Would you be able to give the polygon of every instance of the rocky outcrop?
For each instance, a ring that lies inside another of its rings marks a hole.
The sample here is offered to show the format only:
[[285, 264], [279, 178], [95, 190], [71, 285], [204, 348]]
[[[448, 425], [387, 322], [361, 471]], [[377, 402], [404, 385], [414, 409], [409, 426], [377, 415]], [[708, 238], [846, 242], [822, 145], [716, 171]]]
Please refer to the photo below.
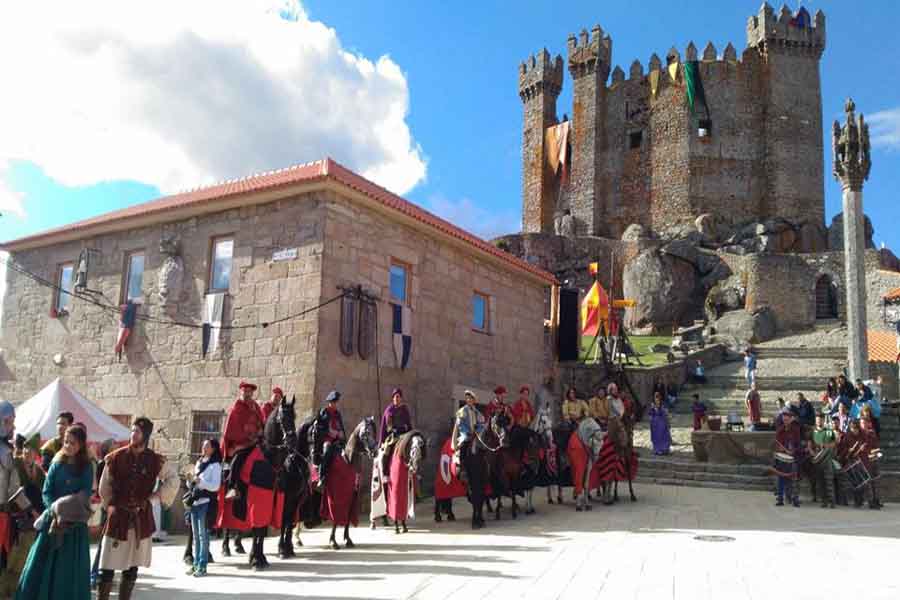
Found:
[[633, 223], [627, 227], [621, 237], [621, 241], [632, 242], [636, 242], [640, 240], [650, 239], [652, 238], [652, 234], [647, 228], [642, 225]]
[[712, 334], [722, 336], [727, 336], [735, 339], [739, 345], [754, 344], [766, 341], [774, 338], [776, 333], [776, 324], [774, 315], [770, 308], [765, 307], [752, 313], [742, 310], [735, 310], [724, 314], [710, 326]]
[[626, 319], [628, 326], [634, 329], [665, 329], [691, 320], [696, 313], [696, 300], [699, 281], [695, 265], [675, 255], [652, 249], [642, 252], [625, 266], [623, 277], [624, 296], [636, 300], [636, 306], [627, 310]]
[[708, 322], [712, 323], [725, 313], [745, 308], [746, 298], [746, 289], [739, 277], [732, 275], [718, 282], [710, 288], [706, 296], [704, 307]]

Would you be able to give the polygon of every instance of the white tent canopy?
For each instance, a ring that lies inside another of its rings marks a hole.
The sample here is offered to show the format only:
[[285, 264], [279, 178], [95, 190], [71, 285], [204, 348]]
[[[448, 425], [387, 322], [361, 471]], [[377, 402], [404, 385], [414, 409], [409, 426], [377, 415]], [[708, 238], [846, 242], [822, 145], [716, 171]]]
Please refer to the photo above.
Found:
[[98, 443], [110, 439], [117, 441], [129, 441], [130, 430], [111, 417], [58, 378], [24, 403], [16, 407], [15, 432], [27, 438], [38, 432], [42, 440], [49, 440], [57, 436], [56, 420], [60, 412], [67, 411], [73, 414], [76, 422], [85, 423], [89, 441]]

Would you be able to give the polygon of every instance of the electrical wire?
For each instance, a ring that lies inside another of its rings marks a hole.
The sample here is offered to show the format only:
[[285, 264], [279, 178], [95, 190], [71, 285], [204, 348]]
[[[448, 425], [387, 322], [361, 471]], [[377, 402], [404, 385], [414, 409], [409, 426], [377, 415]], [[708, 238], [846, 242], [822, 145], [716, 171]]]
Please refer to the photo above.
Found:
[[[267, 322], [250, 325], [207, 325], [152, 317], [148, 315], [136, 315], [134, 319], [149, 323], [201, 330], [205, 327], [223, 330], [233, 330], [252, 329], [258, 327], [266, 328], [273, 325], [299, 318], [333, 303], [347, 295], [347, 291], [342, 291], [339, 295], [308, 309]], [[91, 296], [65, 289], [16, 263], [10, 259], [4, 259], [0, 258], [0, 262], [4, 263], [9, 268], [31, 279], [40, 285], [53, 290], [57, 293], [61, 293], [111, 312], [117, 317], [121, 317], [121, 307], [99, 301]]]

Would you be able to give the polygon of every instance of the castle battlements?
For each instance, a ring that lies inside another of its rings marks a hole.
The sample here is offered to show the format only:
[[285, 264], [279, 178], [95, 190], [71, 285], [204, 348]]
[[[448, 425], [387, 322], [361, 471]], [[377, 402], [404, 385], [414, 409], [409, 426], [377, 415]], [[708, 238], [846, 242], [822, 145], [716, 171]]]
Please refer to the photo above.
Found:
[[[560, 217], [569, 212], [576, 234], [617, 238], [633, 222], [658, 231], [710, 213], [734, 221], [778, 217], [800, 224], [824, 225], [824, 179], [819, 60], [825, 45], [825, 16], [819, 11], [812, 18], [806, 9], [774, 11], [767, 3], [747, 23], [747, 44], [740, 57], [731, 42], [720, 53], [711, 41], [700, 49], [692, 40], [682, 51], [672, 46], [662, 58], [654, 52], [647, 63], [634, 59], [626, 69], [613, 63], [613, 38], [598, 25], [567, 37], [567, 65], [573, 93], [566, 168], [551, 172], [543, 132], [558, 123], [556, 101], [563, 83], [562, 58], [551, 59], [547, 49], [530, 58], [519, 68], [519, 91], [524, 104], [523, 153], [523, 231], [553, 232]], [[541, 90], [552, 91], [535, 101]]]

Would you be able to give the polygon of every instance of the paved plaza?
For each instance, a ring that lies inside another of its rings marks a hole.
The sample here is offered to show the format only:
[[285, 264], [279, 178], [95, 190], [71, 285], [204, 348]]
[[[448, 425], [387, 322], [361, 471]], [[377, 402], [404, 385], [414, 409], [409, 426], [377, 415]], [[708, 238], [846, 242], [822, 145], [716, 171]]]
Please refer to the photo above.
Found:
[[812, 505], [776, 508], [771, 493], [637, 485], [638, 502], [607, 507], [597, 504], [591, 512], [576, 513], [571, 502], [563, 507], [546, 505], [542, 493], [537, 515], [489, 522], [487, 529], [473, 533], [469, 527], [467, 502], [456, 500], [457, 523], [433, 523], [430, 500], [417, 505], [420, 517], [409, 534], [397, 536], [391, 530], [352, 529], [356, 549], [327, 550], [328, 529], [305, 532], [298, 558], [284, 562], [272, 557], [277, 540], [266, 540], [272, 566], [264, 573], [249, 572], [243, 557], [221, 559], [219, 541], [213, 542], [216, 561], [205, 580], [185, 576], [178, 539], [154, 549], [154, 567], [140, 575], [137, 598], [200, 600], [229, 597], [278, 599], [296, 598], [463, 599], [636, 598], [672, 598], [679, 599], [736, 598], [744, 599], [849, 597], [864, 599], [900, 598], [900, 578], [894, 570], [900, 551], [900, 506], [892, 504], [881, 511], [847, 508], [828, 510]]

